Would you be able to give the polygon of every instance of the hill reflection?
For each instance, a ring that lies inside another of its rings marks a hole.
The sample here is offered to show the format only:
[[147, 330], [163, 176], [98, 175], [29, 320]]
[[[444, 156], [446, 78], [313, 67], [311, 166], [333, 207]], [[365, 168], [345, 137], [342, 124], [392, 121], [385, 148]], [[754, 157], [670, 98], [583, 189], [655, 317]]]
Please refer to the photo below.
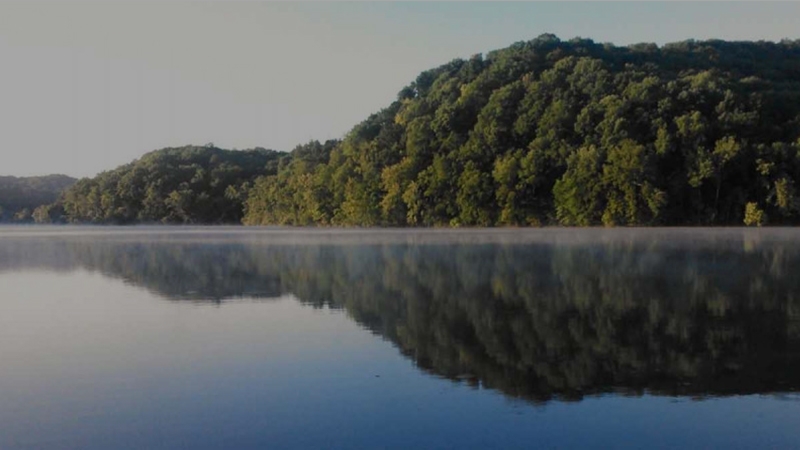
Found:
[[458, 241], [430, 239], [412, 243], [407, 240], [291, 243], [231, 238], [211, 241], [202, 239], [162, 240], [137, 239], [49, 238], [24, 237], [0, 240], [0, 271], [28, 269], [64, 270], [87, 269], [140, 286], [169, 299], [219, 302], [234, 298], [272, 298], [291, 293], [310, 306], [344, 308], [355, 321], [392, 342], [422, 369], [447, 378], [468, 382], [532, 401], [577, 400], [586, 395], [605, 393], [705, 396], [798, 391], [800, 381], [800, 276], [800, 239], [763, 239], [744, 234], [700, 242], [687, 235], [650, 238], [640, 233], [566, 242], [557, 235], [544, 239]]

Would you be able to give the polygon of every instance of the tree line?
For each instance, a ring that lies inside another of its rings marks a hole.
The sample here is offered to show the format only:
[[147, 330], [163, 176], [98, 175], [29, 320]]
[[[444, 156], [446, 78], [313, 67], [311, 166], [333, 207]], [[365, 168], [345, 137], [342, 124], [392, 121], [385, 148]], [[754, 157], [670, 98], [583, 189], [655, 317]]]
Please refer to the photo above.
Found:
[[154, 152], [133, 163], [77, 183], [39, 213], [40, 219], [101, 223], [161, 222], [172, 223], [242, 223], [250, 225], [404, 226], [673, 225], [800, 224], [800, 199], [796, 188], [800, 178], [800, 41], [763, 42], [687, 41], [665, 45], [641, 44], [622, 47], [578, 38], [566, 41], [549, 34], [499, 50], [453, 61], [423, 73], [401, 90], [392, 104], [358, 124], [340, 140], [306, 142], [287, 153], [259, 149], [241, 152], [201, 147], [170, 148]]

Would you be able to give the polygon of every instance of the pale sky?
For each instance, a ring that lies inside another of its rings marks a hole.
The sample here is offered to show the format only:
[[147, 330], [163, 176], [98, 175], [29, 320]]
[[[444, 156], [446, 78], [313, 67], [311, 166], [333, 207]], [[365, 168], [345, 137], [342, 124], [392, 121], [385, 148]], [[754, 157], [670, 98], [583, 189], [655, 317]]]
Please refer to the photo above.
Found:
[[566, 40], [576, 36], [623, 45], [640, 42], [664, 43], [689, 39], [774, 40], [800, 38], [800, 3], [735, 2], [551, 3], [446, 2], [442, 3], [282, 3], [221, 1], [209, 2], [68, 2], [25, 1], [0, 3], [0, 175], [39, 175], [55, 173], [86, 177], [128, 162], [159, 147], [210, 143], [226, 148], [249, 148], [257, 146], [287, 151], [308, 140], [342, 137], [351, 127], [394, 100], [397, 92], [422, 71], [461, 57], [500, 48], [550, 32]]

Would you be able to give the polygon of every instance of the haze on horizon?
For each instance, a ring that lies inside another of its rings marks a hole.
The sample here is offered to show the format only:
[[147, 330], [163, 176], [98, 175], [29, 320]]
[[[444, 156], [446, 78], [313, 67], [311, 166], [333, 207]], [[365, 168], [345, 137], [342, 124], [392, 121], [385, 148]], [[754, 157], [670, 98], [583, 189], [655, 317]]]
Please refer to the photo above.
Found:
[[24, 176], [60, 173], [85, 177], [113, 168], [161, 147], [210, 143], [225, 148], [262, 147], [286, 151], [303, 142], [343, 137], [351, 127], [396, 99], [396, 93], [422, 71], [450, 61], [499, 48], [549, 32], [565, 40], [578, 36], [621, 45], [642, 42], [665, 43], [689, 39], [764, 40], [797, 39], [796, 18], [800, 16], [800, 3], [723, 2], [621, 3], [330, 3], [186, 2], [139, 3], [119, 2], [0, 2], [0, 120], [4, 146], [0, 150], [0, 175]]

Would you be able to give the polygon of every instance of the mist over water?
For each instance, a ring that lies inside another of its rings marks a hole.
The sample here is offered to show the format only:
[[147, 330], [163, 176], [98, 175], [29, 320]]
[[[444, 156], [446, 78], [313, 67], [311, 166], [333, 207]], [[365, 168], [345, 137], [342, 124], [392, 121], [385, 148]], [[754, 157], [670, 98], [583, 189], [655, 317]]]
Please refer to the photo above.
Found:
[[192, 228], [13, 227], [0, 229], [0, 354], [5, 367], [0, 373], [0, 448], [263, 448], [323, 448], [393, 448], [668, 447], [786, 448], [800, 445], [796, 422], [800, 376], [800, 232], [790, 229], [703, 229], [375, 230]]

